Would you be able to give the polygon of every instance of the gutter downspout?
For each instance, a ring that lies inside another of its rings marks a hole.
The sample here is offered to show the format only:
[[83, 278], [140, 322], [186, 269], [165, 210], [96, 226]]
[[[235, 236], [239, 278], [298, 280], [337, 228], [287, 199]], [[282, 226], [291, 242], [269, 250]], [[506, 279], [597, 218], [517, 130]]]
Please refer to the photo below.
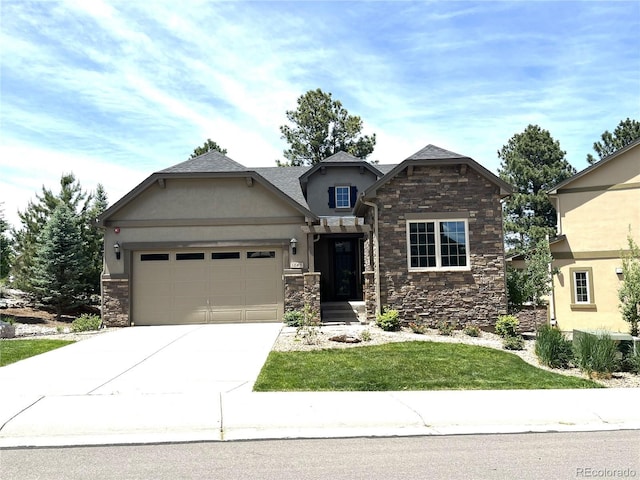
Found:
[[363, 197], [361, 197], [361, 202], [365, 205], [372, 207], [374, 211], [374, 237], [375, 241], [374, 244], [374, 277], [376, 285], [376, 313], [381, 314], [381, 286], [380, 281], [379, 258], [380, 258], [379, 251], [378, 221], [378, 209], [377, 204], [371, 202], [365, 201]]

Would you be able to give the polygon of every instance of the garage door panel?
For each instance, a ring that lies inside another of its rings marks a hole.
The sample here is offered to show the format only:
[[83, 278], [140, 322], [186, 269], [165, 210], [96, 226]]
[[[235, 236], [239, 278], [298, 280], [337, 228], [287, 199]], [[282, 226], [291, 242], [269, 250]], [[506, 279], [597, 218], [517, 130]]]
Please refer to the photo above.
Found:
[[264, 306], [263, 308], [255, 310], [247, 309], [246, 312], [246, 322], [274, 322], [278, 321], [278, 308], [268, 308], [271, 306]]
[[134, 256], [133, 279], [132, 320], [139, 325], [188, 323], [229, 322], [250, 322], [277, 321], [283, 312], [282, 255], [280, 250], [255, 248], [233, 250], [179, 250], [166, 252], [137, 252]]
[[246, 300], [244, 294], [242, 295], [234, 294], [236, 295], [221, 295], [219, 294], [212, 297], [211, 305], [214, 309], [219, 307], [230, 306], [246, 306]]
[[234, 310], [213, 310], [211, 313], [212, 323], [223, 323], [227, 322], [240, 323], [244, 321], [244, 315], [245, 311], [242, 309], [236, 309]]

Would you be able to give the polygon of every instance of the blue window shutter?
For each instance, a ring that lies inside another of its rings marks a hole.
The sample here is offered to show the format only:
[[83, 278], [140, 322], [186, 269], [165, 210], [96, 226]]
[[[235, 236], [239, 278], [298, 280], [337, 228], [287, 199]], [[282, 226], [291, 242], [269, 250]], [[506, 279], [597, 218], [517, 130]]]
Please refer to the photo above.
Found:
[[335, 199], [335, 187], [329, 187], [328, 189], [329, 203], [328, 201], [329, 208], [336, 208]]
[[356, 186], [351, 186], [350, 189], [350, 203], [351, 207], [354, 207], [357, 200], [357, 194], [358, 190]]

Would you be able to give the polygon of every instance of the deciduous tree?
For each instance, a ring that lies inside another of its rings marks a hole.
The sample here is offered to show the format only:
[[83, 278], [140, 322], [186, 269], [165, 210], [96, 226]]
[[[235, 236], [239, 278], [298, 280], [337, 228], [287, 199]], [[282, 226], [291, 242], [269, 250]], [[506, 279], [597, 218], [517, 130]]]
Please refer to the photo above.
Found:
[[338, 100], [334, 100], [331, 93], [325, 93], [319, 88], [307, 92], [298, 98], [297, 102], [298, 106], [296, 110], [287, 111], [286, 116], [291, 125], [280, 126], [282, 138], [289, 144], [289, 148], [284, 151], [284, 156], [289, 162], [276, 162], [280, 165], [313, 165], [334, 154], [343, 151], [364, 159], [373, 152], [376, 142], [376, 135], [362, 135], [363, 123], [359, 116], [350, 115]]
[[640, 320], [640, 249], [634, 240], [630, 233], [627, 239], [629, 251], [621, 254], [622, 259], [623, 281], [619, 289], [618, 294], [620, 302], [620, 307], [624, 320], [628, 322], [630, 327], [630, 333], [635, 336], [638, 336], [638, 327]]

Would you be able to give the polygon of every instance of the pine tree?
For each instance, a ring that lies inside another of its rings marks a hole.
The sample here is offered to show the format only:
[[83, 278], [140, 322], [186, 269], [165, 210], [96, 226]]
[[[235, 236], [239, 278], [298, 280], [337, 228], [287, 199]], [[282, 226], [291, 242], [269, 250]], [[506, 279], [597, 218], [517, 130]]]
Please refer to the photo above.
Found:
[[87, 211], [86, 220], [80, 225], [81, 229], [81, 234], [87, 260], [85, 278], [89, 289], [89, 293], [96, 294], [100, 292], [100, 280], [103, 267], [104, 235], [103, 231], [97, 227], [95, 221], [101, 213], [105, 211], [108, 205], [107, 195], [102, 185], [98, 183], [91, 205]]
[[221, 147], [214, 141], [209, 138], [204, 142], [203, 146], [196, 147], [190, 156], [190, 160], [196, 157], [206, 153], [212, 150], [215, 150], [225, 155], [227, 154], [227, 149]]
[[32, 280], [33, 292], [39, 300], [55, 307], [58, 318], [68, 309], [86, 302], [86, 294], [87, 287], [84, 281], [85, 259], [82, 239], [80, 229], [73, 213], [66, 204], [60, 203], [54, 210], [49, 220], [42, 231], [36, 249], [32, 274]]
[[509, 251], [523, 253], [542, 239], [556, 234], [556, 212], [546, 193], [548, 189], [575, 174], [575, 170], [565, 159], [566, 152], [561, 149], [559, 142], [553, 139], [548, 131], [530, 124], [522, 133], [515, 134], [502, 149], [498, 151], [498, 156], [501, 160], [499, 171], [500, 178], [512, 185], [514, 193], [506, 200], [503, 208], [505, 240]]
[[338, 100], [332, 100], [332, 93], [326, 93], [319, 89], [309, 91], [297, 99], [298, 106], [296, 110], [286, 112], [287, 119], [292, 125], [284, 125], [280, 127], [283, 139], [288, 143], [290, 148], [284, 151], [284, 155], [289, 163], [277, 161], [278, 166], [290, 165], [294, 166], [313, 165], [336, 153], [343, 151], [363, 159], [373, 152], [376, 142], [376, 135], [360, 135], [364, 124], [359, 116], [350, 115]]
[[7, 234], [8, 226], [4, 218], [4, 212], [1, 207], [2, 203], [0, 203], [0, 279], [6, 278], [8, 276], [10, 267], [12, 252], [12, 242]]
[[589, 164], [593, 164], [638, 139], [640, 139], [640, 122], [628, 118], [621, 121], [612, 133], [607, 130], [601, 135], [601, 140], [593, 144], [593, 148], [598, 156], [597, 160], [592, 154], [587, 154], [587, 160]]
[[41, 195], [36, 194], [36, 201], [30, 201], [26, 209], [18, 213], [22, 226], [21, 228], [13, 231], [15, 254], [12, 272], [15, 277], [17, 287], [29, 292], [32, 290], [31, 277], [36, 247], [40, 233], [50, 218], [52, 213], [59, 204], [64, 204], [72, 211], [81, 224], [89, 222], [88, 213], [92, 199], [91, 195], [83, 191], [80, 184], [72, 173], [61, 176], [60, 183], [60, 191], [57, 195], [43, 186]]

